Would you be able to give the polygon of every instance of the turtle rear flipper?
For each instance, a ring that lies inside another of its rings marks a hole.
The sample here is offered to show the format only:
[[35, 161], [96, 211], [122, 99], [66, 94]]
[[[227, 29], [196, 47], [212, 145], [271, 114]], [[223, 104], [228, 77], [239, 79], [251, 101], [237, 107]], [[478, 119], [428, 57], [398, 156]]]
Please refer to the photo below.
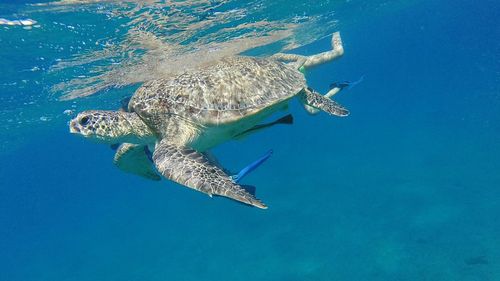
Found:
[[146, 145], [139, 145], [127, 143], [123, 143], [118, 147], [114, 157], [114, 164], [120, 169], [125, 172], [134, 174], [146, 178], [157, 181], [161, 180], [161, 177], [157, 173], [154, 168], [152, 161], [150, 159], [150, 155], [148, 155], [148, 149]]
[[241, 186], [236, 183], [220, 168], [215, 165], [202, 154], [188, 147], [181, 147], [169, 143], [165, 140], [163, 140], [157, 144], [152, 157], [158, 171], [165, 177], [182, 185], [207, 194], [210, 196], [214, 195], [227, 197], [234, 200], [263, 209], [268, 207], [248, 192]]
[[307, 106], [309, 106], [319, 110], [321, 110], [331, 115], [339, 116], [344, 117], [349, 115], [349, 111], [345, 108], [336, 102], [327, 97], [323, 96], [320, 94], [309, 88], [305, 88], [300, 95], [302, 102], [306, 107], [306, 110], [308, 110]]
[[278, 60], [283, 62], [287, 62], [293, 65], [299, 69], [299, 70], [304, 71], [318, 65], [320, 65], [336, 59], [344, 54], [344, 51], [342, 42], [341, 37], [339, 32], [332, 33], [331, 44], [332, 50], [308, 56], [299, 55], [295, 54], [283, 53], [278, 53], [272, 56], [274, 58]]

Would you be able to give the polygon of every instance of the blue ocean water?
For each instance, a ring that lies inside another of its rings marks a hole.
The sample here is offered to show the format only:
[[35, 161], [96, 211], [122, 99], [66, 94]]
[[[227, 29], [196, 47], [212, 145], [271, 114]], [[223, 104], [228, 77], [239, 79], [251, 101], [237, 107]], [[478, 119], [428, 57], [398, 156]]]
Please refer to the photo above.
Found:
[[[295, 125], [277, 127], [253, 135], [242, 141], [231, 141], [213, 150], [227, 169], [239, 170], [272, 147], [274, 154], [264, 165], [245, 178], [244, 182], [257, 186], [257, 195], [270, 206], [267, 210], [252, 209], [221, 198], [213, 199], [165, 180], [153, 182], [120, 172], [112, 164], [113, 152], [109, 147], [69, 135], [67, 125], [69, 117], [61, 113], [75, 103], [59, 101], [48, 89], [61, 78], [44, 75], [56, 60], [74, 55], [67, 47], [83, 37], [98, 38], [107, 36], [106, 22], [95, 23], [96, 15], [68, 13], [35, 13], [43, 31], [0, 26], [1, 106], [0, 163], [0, 280], [399, 280], [500, 280], [500, 27], [500, 3], [495, 0], [351, 1], [324, 1], [325, 9], [334, 9], [346, 54], [339, 60], [307, 72], [308, 85], [325, 93], [330, 83], [340, 80], [355, 80], [364, 75], [363, 83], [334, 97], [352, 113], [348, 118], [335, 118], [322, 114], [309, 117], [297, 102], [289, 109], [295, 117]], [[132, 88], [116, 89], [79, 101], [76, 108], [111, 108], [116, 99], [105, 99], [117, 91], [121, 95], [132, 93]], [[273, 9], [282, 14], [311, 6], [320, 11], [322, 6], [312, 1], [276, 1]], [[96, 24], [95, 33], [68, 35], [51, 22], [70, 24], [74, 16], [80, 26]], [[25, 3], [11, 2], [0, 5], [0, 18], [32, 16], [21, 12]], [[323, 38], [293, 51], [303, 55], [329, 50], [329, 38]], [[36, 64], [41, 70], [29, 71]], [[80, 73], [62, 73], [69, 76]]]

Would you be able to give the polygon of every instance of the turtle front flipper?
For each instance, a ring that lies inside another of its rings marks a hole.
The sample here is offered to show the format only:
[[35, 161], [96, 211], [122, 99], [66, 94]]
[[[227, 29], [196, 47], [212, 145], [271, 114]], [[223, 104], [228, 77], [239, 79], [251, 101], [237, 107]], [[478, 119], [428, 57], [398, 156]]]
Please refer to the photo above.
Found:
[[125, 172], [134, 174], [146, 178], [157, 181], [161, 180], [161, 177], [157, 173], [154, 168], [153, 164], [150, 158], [148, 147], [145, 145], [139, 145], [127, 143], [123, 143], [118, 147], [114, 157], [114, 164], [121, 170]]
[[[349, 111], [339, 104], [329, 98], [322, 95], [309, 88], [305, 88], [300, 95], [302, 102], [306, 107], [306, 111], [308, 109], [307, 106], [310, 106], [316, 109], [321, 110], [331, 115], [343, 117], [349, 115]], [[313, 114], [316, 112], [310, 112]]]
[[266, 205], [249, 193], [241, 186], [234, 182], [223, 170], [212, 163], [201, 153], [187, 147], [180, 147], [176, 145], [168, 143], [166, 140], [162, 140], [156, 147], [152, 157], [158, 171], [165, 177], [173, 181], [188, 187], [207, 194], [210, 196], [214, 195], [227, 197], [234, 200], [259, 208], [266, 209]]

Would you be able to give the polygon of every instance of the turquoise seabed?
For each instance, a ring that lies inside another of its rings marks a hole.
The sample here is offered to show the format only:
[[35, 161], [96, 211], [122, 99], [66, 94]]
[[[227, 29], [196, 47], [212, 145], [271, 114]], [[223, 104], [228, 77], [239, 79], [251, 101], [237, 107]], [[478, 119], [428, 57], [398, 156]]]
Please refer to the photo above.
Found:
[[[333, 118], [324, 114], [310, 116], [295, 102], [290, 109], [295, 121], [294, 126], [279, 126], [253, 135], [244, 140], [227, 142], [213, 151], [226, 168], [237, 171], [273, 148], [273, 156], [241, 182], [257, 186], [257, 195], [270, 207], [265, 211], [248, 207], [220, 198], [210, 198], [167, 181], [153, 182], [120, 172], [112, 163], [113, 152], [109, 147], [69, 135], [67, 125], [69, 118], [63, 110], [119, 107], [118, 97], [130, 94], [135, 88], [112, 89], [85, 99], [61, 102], [49, 89], [54, 83], [80, 75], [71, 71], [45, 75], [56, 60], [70, 58], [83, 38], [103, 38], [110, 32], [104, 27], [117, 23], [101, 21], [93, 34], [84, 31], [98, 16], [83, 12], [39, 13], [22, 12], [26, 4], [13, 1], [0, 5], [0, 17], [11, 20], [31, 18], [41, 27], [0, 26], [0, 144], [0, 280], [358, 280], [500, 280], [500, 65], [500, 4], [495, 1], [353, 1], [324, 1], [324, 9], [335, 9], [336, 29], [341, 31], [345, 52], [340, 60], [316, 68], [306, 73], [310, 86], [325, 94], [331, 82], [364, 78], [361, 84], [334, 97], [352, 113], [348, 118]], [[329, 38], [324, 37], [293, 52], [310, 54], [329, 49]], [[286, 16], [288, 1], [277, 1], [272, 10]], [[297, 1], [294, 11], [313, 6], [313, 2]], [[59, 23], [72, 26], [72, 17], [79, 20], [73, 33]], [[238, 7], [238, 2], [230, 2], [231, 9]]]

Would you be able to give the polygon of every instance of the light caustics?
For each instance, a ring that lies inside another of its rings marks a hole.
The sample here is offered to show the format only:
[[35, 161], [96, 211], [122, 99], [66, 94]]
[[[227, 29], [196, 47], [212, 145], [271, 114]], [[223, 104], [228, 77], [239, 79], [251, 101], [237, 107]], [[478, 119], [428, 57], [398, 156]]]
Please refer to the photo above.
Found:
[[286, 4], [267, 1], [205, 1], [199, 0], [181, 1], [88, 1], [65, 0], [43, 4], [36, 4], [32, 7], [35, 11], [42, 12], [66, 13], [83, 9], [88, 12], [102, 14], [111, 19], [119, 19], [124, 33], [113, 38], [107, 38], [105, 42], [100, 42], [100, 50], [88, 50], [68, 59], [62, 59], [50, 69], [49, 74], [79, 68], [88, 69], [88, 73], [56, 84], [50, 89], [59, 95], [61, 99], [68, 100], [92, 95], [105, 89], [125, 86], [181, 73], [226, 56], [230, 56], [247, 52], [265, 46], [273, 46], [258, 54], [267, 55], [288, 50], [311, 42], [334, 31], [335, 21], [332, 16], [333, 12], [310, 13], [302, 7], [296, 11], [291, 10], [285, 13], [275, 13], [276, 9]]

